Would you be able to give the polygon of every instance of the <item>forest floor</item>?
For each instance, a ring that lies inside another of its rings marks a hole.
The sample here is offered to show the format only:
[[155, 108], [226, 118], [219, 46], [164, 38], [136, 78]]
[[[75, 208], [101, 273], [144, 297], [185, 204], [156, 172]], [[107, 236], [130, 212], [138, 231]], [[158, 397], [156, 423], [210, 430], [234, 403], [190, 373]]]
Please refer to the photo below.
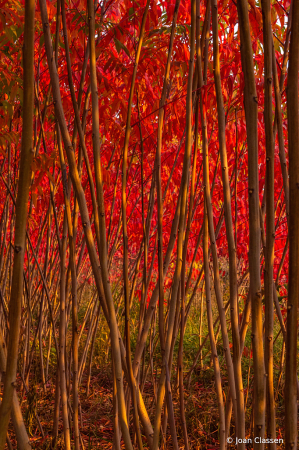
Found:
[[[85, 370], [80, 388], [79, 396], [81, 404], [79, 419], [80, 430], [85, 450], [100, 449], [105, 450], [112, 449], [113, 441], [113, 388], [111, 372], [111, 366], [109, 362], [108, 334], [104, 322], [99, 324], [91, 374], [90, 387], [87, 397], [86, 386], [87, 370]], [[185, 401], [186, 421], [189, 439], [190, 450], [206, 449], [210, 450], [219, 448], [218, 435], [218, 408], [214, 380], [214, 372], [209, 349], [208, 340], [203, 350], [204, 359], [201, 368], [199, 363], [193, 373], [190, 386], [185, 382]], [[50, 450], [52, 438], [56, 370], [55, 359], [51, 362], [48, 380], [45, 393], [40, 383], [39, 352], [37, 347], [36, 352], [36, 367], [32, 368], [30, 386], [36, 386], [23, 398], [22, 409], [27, 429], [30, 434], [30, 440], [33, 449]], [[250, 349], [250, 330], [248, 330], [243, 357], [244, 391], [246, 403], [246, 438], [252, 438], [252, 353]], [[199, 347], [198, 318], [198, 309], [194, 308], [194, 315], [190, 314], [190, 320], [187, 324], [184, 342], [184, 375], [186, 375], [194, 360]], [[152, 380], [157, 385], [159, 378], [159, 373], [153, 374], [149, 371], [143, 390], [144, 401], [152, 423], [154, 422], [155, 396]], [[277, 438], [283, 438], [284, 420], [283, 381], [276, 393]], [[177, 425], [179, 448], [184, 449], [183, 431], [180, 425], [179, 392], [173, 387], [173, 395], [175, 418]], [[228, 393], [228, 389], [221, 337], [219, 332], [217, 348], [222, 374], [223, 395], [225, 400]], [[279, 336], [275, 344], [274, 365], [274, 374], [276, 381], [279, 375], [281, 347], [282, 341]], [[62, 419], [59, 423], [59, 436], [55, 449], [60, 450], [64, 449]], [[177, 346], [176, 344], [173, 361], [173, 372], [172, 386], [176, 386], [175, 378], [177, 359]], [[166, 433], [166, 442], [165, 449], [173, 449], [169, 427]], [[10, 423], [9, 434], [13, 448], [17, 448], [12, 425]], [[235, 440], [234, 419], [232, 418], [230, 436]], [[159, 367], [159, 348], [157, 347], [154, 367]], [[207, 335], [207, 326], [204, 322], [202, 336]], [[18, 392], [20, 397], [22, 383], [20, 379]], [[228, 449], [237, 448], [233, 443]], [[145, 437], [143, 449], [147, 449]], [[285, 449], [283, 444], [276, 449]], [[248, 449], [253, 447], [248, 445]]]
[[[82, 414], [80, 414], [80, 431], [86, 450], [98, 449], [111, 450], [113, 442], [113, 409], [111, 368], [107, 367], [94, 367], [91, 379], [90, 390], [87, 398], [84, 379], [80, 391], [81, 406]], [[218, 435], [218, 409], [214, 386], [212, 367], [204, 366], [203, 370], [196, 371], [189, 389], [185, 391], [186, 422], [188, 430], [190, 450], [206, 449], [211, 450], [219, 448]], [[27, 429], [30, 422], [31, 440], [32, 448], [50, 450], [52, 437], [54, 402], [54, 385], [49, 384], [46, 393], [38, 387], [36, 391], [36, 409], [44, 435], [42, 436], [41, 429], [34, 415], [29, 419], [26, 415], [26, 402], [23, 403], [24, 416], [27, 417]], [[180, 427], [180, 418], [178, 394], [173, 392], [176, 422], [178, 426], [178, 434], [179, 448], [184, 449], [183, 433]], [[144, 385], [144, 400], [150, 411], [154, 393], [150, 382]], [[278, 415], [281, 419], [277, 425], [277, 438], [283, 438], [283, 409], [279, 408]], [[56, 446], [57, 450], [64, 449], [62, 421], [59, 423], [59, 438]], [[166, 435], [166, 449], [173, 449], [169, 428]], [[251, 420], [251, 407], [249, 406], [246, 412], [248, 430]], [[13, 435], [12, 425], [10, 431], [11, 440], [14, 448], [16, 448]], [[232, 423], [230, 436], [234, 436], [234, 427]], [[283, 444], [276, 449], [285, 449]], [[150, 415], [153, 424], [154, 415]], [[144, 438], [144, 448], [146, 449], [146, 442]], [[232, 444], [229, 448], [236, 448]], [[247, 438], [251, 436], [249, 431]], [[252, 447], [247, 445], [248, 449]]]

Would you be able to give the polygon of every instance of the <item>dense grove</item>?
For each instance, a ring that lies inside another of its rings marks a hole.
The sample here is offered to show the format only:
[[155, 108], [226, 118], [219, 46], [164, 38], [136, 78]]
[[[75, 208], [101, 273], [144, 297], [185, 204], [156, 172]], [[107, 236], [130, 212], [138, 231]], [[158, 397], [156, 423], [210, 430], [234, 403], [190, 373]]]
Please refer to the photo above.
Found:
[[70, 450], [101, 448], [137, 450], [220, 448], [297, 449], [298, 422], [297, 417], [297, 318], [299, 287], [299, 121], [298, 88], [299, 48], [299, 0], [202, 0], [118, 0], [86, 1], [13, 0], [0, 2], [0, 437], [0, 449], [60, 448]]

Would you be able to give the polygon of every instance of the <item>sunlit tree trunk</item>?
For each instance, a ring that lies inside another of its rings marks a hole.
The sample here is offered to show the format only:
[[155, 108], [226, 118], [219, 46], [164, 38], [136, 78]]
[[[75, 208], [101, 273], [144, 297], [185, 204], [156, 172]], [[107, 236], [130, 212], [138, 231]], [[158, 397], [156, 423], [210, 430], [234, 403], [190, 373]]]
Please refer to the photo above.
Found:
[[0, 407], [0, 449], [4, 449], [15, 388], [17, 367], [19, 337], [21, 314], [23, 287], [23, 278], [27, 214], [30, 184], [31, 178], [31, 165], [33, 157], [33, 120], [34, 98], [34, 38], [35, 0], [25, 0], [25, 15], [23, 61], [23, 121], [21, 150], [20, 171], [18, 186], [18, 191], [15, 209], [16, 213], [13, 268], [9, 310], [9, 320], [10, 326], [7, 353], [8, 356], [2, 403]]
[[164, 357], [165, 348], [164, 323], [164, 289], [163, 285], [164, 280], [163, 273], [163, 232], [162, 228], [163, 218], [162, 183], [161, 176], [161, 161], [162, 141], [164, 117], [164, 107], [170, 83], [170, 79], [169, 78], [172, 53], [178, 13], [179, 10], [180, 0], [177, 0], [175, 4], [168, 53], [167, 61], [164, 78], [162, 92], [160, 100], [160, 105], [158, 121], [157, 146], [156, 155], [156, 181], [157, 195], [158, 231], [157, 229], [158, 237], [158, 262], [159, 284], [159, 329], [162, 357]]
[[[264, 438], [265, 432], [265, 378], [263, 340], [262, 299], [260, 273], [260, 242], [259, 209], [259, 181], [258, 158], [258, 134], [257, 125], [258, 99], [256, 89], [254, 69], [254, 63], [249, 21], [248, 12], [248, 4], [246, 0], [237, 0], [241, 48], [241, 58], [245, 84], [244, 95], [247, 140], [248, 152], [248, 187], [249, 209], [249, 259], [250, 287], [252, 306], [252, 339], [254, 374], [254, 432], [253, 434], [257, 441]], [[265, 444], [254, 442], [254, 449], [263, 450]]]
[[[109, 281], [109, 276], [107, 266], [107, 250], [106, 246], [105, 217], [102, 187], [102, 177], [100, 169], [99, 160], [98, 147], [94, 149], [95, 156], [97, 161], [96, 174], [96, 178], [99, 183], [97, 191], [99, 198], [100, 233], [103, 244], [100, 252], [101, 270], [99, 270], [99, 262], [92, 233], [86, 200], [77, 168], [73, 149], [66, 123], [62, 104], [56, 65], [53, 59], [53, 54], [47, 9], [45, 0], [40, 0], [40, 6], [44, 33], [47, 58], [50, 72], [56, 117], [59, 123], [62, 137], [69, 164], [71, 178], [78, 202], [91, 264], [101, 303], [107, 321], [110, 321], [111, 341], [112, 345], [118, 386], [118, 393], [121, 428], [126, 445], [126, 449], [132, 450], [132, 446], [130, 438], [125, 408], [122, 369], [118, 327], [117, 325], [114, 306]], [[95, 73], [93, 76], [94, 93], [97, 97]], [[96, 146], [99, 144], [99, 132], [93, 140]], [[98, 129], [98, 119], [93, 118], [93, 123]], [[93, 102], [94, 108], [98, 107], [97, 102]], [[93, 58], [93, 66], [95, 63], [95, 55]]]
[[217, 353], [217, 349], [213, 326], [212, 305], [210, 276], [208, 244], [209, 235], [208, 226], [208, 216], [206, 207], [205, 205], [204, 220], [204, 226], [203, 249], [205, 281], [206, 307], [207, 314], [209, 335], [214, 368], [215, 384], [217, 395], [219, 415], [219, 434], [220, 450], [224, 450], [226, 448], [225, 437], [225, 414], [223, 396], [222, 391], [220, 367]]
[[196, 0], [191, 0], [191, 20], [190, 43], [190, 55], [187, 92], [186, 105], [186, 137], [181, 189], [181, 193], [178, 202], [180, 202], [180, 212], [178, 232], [176, 268], [173, 281], [170, 301], [169, 306], [168, 325], [167, 334], [165, 340], [165, 358], [163, 358], [163, 367], [160, 377], [155, 419], [154, 434], [153, 450], [157, 450], [159, 446], [159, 441], [162, 409], [165, 393], [165, 384], [166, 370], [164, 365], [168, 363], [173, 333], [178, 290], [181, 276], [182, 265], [183, 243], [185, 227], [185, 220], [187, 211], [188, 183], [192, 142], [192, 91], [194, 67], [195, 43]]
[[[266, 143], [266, 233], [265, 268], [264, 272], [265, 306], [265, 360], [266, 382], [266, 427], [267, 437], [273, 440], [276, 439], [274, 390], [273, 369], [273, 335], [274, 315], [273, 292], [273, 271], [275, 230], [274, 215], [274, 148], [273, 129], [272, 122], [273, 118], [272, 105], [272, 32], [271, 21], [270, 0], [262, 0], [263, 26], [264, 50], [264, 68], [265, 66], [264, 81], [265, 105], [264, 112]], [[271, 443], [268, 448], [275, 450], [277, 444]]]
[[[13, 424], [17, 439], [18, 447], [21, 450], [31, 450], [30, 440], [29, 439], [23, 419], [22, 413], [19, 402], [18, 396], [16, 390], [13, 395], [12, 408], [11, 412]], [[0, 331], [0, 373], [6, 373], [7, 358], [7, 354], [5, 342], [3, 336], [1, 328]]]
[[76, 263], [75, 246], [73, 230], [73, 225], [71, 216], [70, 197], [69, 187], [70, 183], [67, 183], [67, 176], [65, 163], [59, 128], [57, 131], [57, 137], [60, 160], [62, 175], [63, 188], [65, 205], [65, 219], [67, 223], [67, 227], [69, 240], [69, 249], [70, 255], [69, 262], [71, 273], [72, 285], [71, 292], [72, 314], [72, 345], [73, 367], [73, 381], [72, 385], [73, 389], [73, 414], [74, 434], [75, 450], [79, 450], [79, 435], [78, 412], [79, 403], [78, 400], [78, 345], [79, 339], [78, 335], [77, 318], [78, 313], [77, 310], [77, 280]]
[[68, 397], [66, 383], [66, 365], [65, 356], [66, 334], [66, 304], [65, 295], [66, 273], [66, 259], [67, 237], [67, 219], [65, 214], [63, 226], [63, 233], [61, 243], [61, 253], [60, 257], [61, 261], [60, 290], [60, 310], [59, 333], [59, 373], [61, 398], [64, 438], [64, 442], [66, 450], [71, 450], [70, 435], [70, 430], [68, 412]]
[[[231, 207], [231, 197], [229, 179], [229, 170], [227, 156], [225, 132], [225, 115], [221, 83], [219, 50], [218, 19], [218, 11], [217, 0], [212, 0], [213, 49], [214, 77], [215, 83], [218, 119], [218, 127], [219, 147], [221, 159], [224, 202], [224, 211], [229, 257], [229, 274], [231, 323], [233, 340], [233, 359], [235, 388], [235, 392], [231, 390], [231, 393], [236, 395], [236, 399], [237, 407], [235, 411], [236, 423], [236, 433], [238, 438], [244, 440], [245, 436], [245, 418], [243, 388], [240, 348], [239, 329], [239, 315], [238, 300], [237, 271], [236, 250], [235, 246]], [[245, 443], [238, 444], [239, 449], [245, 449]]]
[[145, 26], [146, 19], [149, 7], [150, 0], [147, 0], [142, 20], [139, 37], [138, 45], [135, 58], [135, 64], [131, 84], [127, 112], [127, 118], [124, 145], [123, 154], [122, 183], [122, 214], [123, 236], [123, 274], [124, 286], [125, 308], [125, 327], [126, 349], [126, 356], [129, 380], [133, 401], [133, 411], [134, 423], [138, 446], [139, 450], [143, 450], [143, 447], [139, 423], [137, 401], [136, 384], [136, 380], [133, 373], [131, 355], [130, 315], [130, 300], [129, 289], [128, 266], [128, 245], [127, 222], [127, 197], [126, 193], [127, 185], [127, 165], [129, 141], [131, 132], [131, 117], [133, 100], [138, 64], [142, 48]]

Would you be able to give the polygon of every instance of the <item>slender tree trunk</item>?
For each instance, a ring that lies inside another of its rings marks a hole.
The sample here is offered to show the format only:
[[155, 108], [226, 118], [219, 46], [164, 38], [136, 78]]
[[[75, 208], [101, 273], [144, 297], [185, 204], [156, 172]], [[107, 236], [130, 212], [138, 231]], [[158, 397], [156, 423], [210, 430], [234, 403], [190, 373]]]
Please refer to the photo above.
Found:
[[113, 380], [113, 424], [114, 428], [113, 441], [113, 450], [121, 450], [120, 441], [121, 436], [120, 432], [119, 419], [118, 414], [117, 385], [116, 378], [113, 367], [113, 358], [112, 360]]
[[91, 347], [90, 354], [88, 370], [88, 373], [86, 385], [86, 395], [88, 398], [89, 394], [90, 383], [91, 377], [92, 365], [94, 350], [96, 339], [100, 317], [100, 308], [99, 306], [98, 311], [95, 326], [93, 332]]
[[[272, 122], [273, 118], [272, 103], [272, 32], [271, 21], [270, 0], [262, 0], [263, 28], [264, 50], [264, 65], [265, 69], [264, 78], [265, 107], [264, 112], [266, 143], [266, 184], [265, 188], [266, 192], [266, 240], [265, 263], [264, 278], [265, 300], [265, 360], [266, 382], [266, 427], [267, 437], [272, 440], [275, 440], [276, 427], [275, 422], [274, 380], [273, 379], [273, 332], [274, 318], [273, 289], [274, 285], [273, 278], [274, 246], [275, 234], [274, 211], [274, 148], [273, 129]], [[272, 450], [276, 449], [276, 443], [270, 443], [268, 448]]]
[[[258, 132], [257, 127], [258, 99], [256, 89], [254, 69], [254, 63], [249, 21], [248, 10], [248, 4], [246, 0], [238, 0], [237, 4], [240, 34], [242, 67], [244, 74], [245, 87], [244, 91], [245, 109], [248, 155], [248, 186], [249, 208], [249, 260], [250, 286], [252, 306], [252, 339], [254, 374], [254, 432], [253, 434], [257, 441], [264, 438], [265, 432], [265, 378], [263, 340], [262, 305], [262, 299], [260, 273], [260, 237], [259, 214], [259, 182], [258, 159]], [[254, 442], [254, 449], [263, 450], [265, 444]]]
[[215, 383], [217, 395], [219, 415], [219, 434], [220, 450], [224, 450], [226, 448], [225, 437], [225, 414], [223, 397], [222, 390], [220, 368], [217, 352], [216, 343], [213, 326], [212, 307], [210, 276], [208, 244], [208, 220], [207, 209], [205, 205], [204, 220], [204, 228], [203, 249], [204, 263], [205, 283], [206, 303], [206, 307], [209, 333], [212, 357], [214, 367]]
[[196, 0], [191, 0], [191, 20], [190, 43], [190, 55], [187, 92], [186, 107], [186, 137], [181, 188], [181, 193], [178, 200], [180, 203], [180, 212], [178, 232], [177, 253], [177, 257], [175, 273], [173, 282], [169, 307], [168, 327], [166, 336], [165, 349], [165, 357], [163, 361], [163, 366], [160, 378], [155, 419], [154, 434], [153, 450], [157, 450], [159, 446], [159, 441], [161, 421], [161, 415], [165, 392], [165, 362], [169, 360], [174, 325], [177, 297], [181, 275], [182, 265], [183, 243], [185, 228], [185, 222], [187, 209], [188, 185], [190, 162], [192, 143], [192, 91], [194, 67], [195, 43]]
[[123, 236], [123, 273], [124, 287], [125, 309], [125, 326], [126, 348], [126, 354], [128, 373], [133, 402], [133, 411], [134, 423], [138, 446], [139, 450], [143, 450], [143, 447], [139, 424], [136, 389], [136, 381], [132, 370], [131, 347], [130, 324], [130, 299], [129, 290], [128, 267], [128, 245], [127, 222], [127, 197], [126, 193], [127, 185], [127, 163], [129, 142], [131, 130], [131, 116], [137, 70], [142, 47], [146, 19], [149, 7], [150, 0], [147, 0], [142, 20], [139, 37], [138, 46], [136, 53], [134, 69], [131, 84], [127, 112], [127, 118], [124, 145], [123, 156], [122, 181], [122, 214]]
[[[238, 299], [237, 276], [237, 271], [236, 250], [235, 246], [231, 207], [231, 200], [228, 165], [225, 135], [225, 116], [222, 92], [220, 70], [218, 23], [218, 13], [217, 0], [212, 0], [213, 49], [214, 77], [215, 83], [218, 118], [218, 126], [219, 148], [221, 159], [224, 202], [224, 210], [229, 257], [229, 278], [231, 310], [231, 322], [233, 341], [233, 360], [235, 387], [235, 392], [231, 390], [232, 395], [236, 395], [236, 399], [237, 409], [235, 410], [236, 424], [236, 430], [238, 438], [245, 440], [245, 419], [243, 387], [241, 361], [239, 331], [239, 316]], [[245, 450], [245, 443], [238, 443], [238, 449]]]
[[23, 72], [24, 76], [23, 87], [23, 120], [20, 171], [18, 186], [18, 192], [16, 202], [16, 214], [13, 269], [10, 299], [9, 310], [9, 320], [10, 326], [7, 351], [8, 357], [2, 402], [0, 408], [0, 450], [4, 449], [15, 388], [17, 367], [19, 336], [23, 289], [23, 278], [27, 214], [30, 184], [31, 178], [31, 165], [33, 157], [33, 121], [34, 99], [34, 38], [35, 0], [25, 0], [25, 21], [24, 36], [23, 59]]
[[[109, 281], [109, 277], [107, 265], [107, 254], [105, 230], [105, 216], [102, 187], [102, 177], [99, 164], [96, 168], [96, 177], [99, 182], [97, 192], [99, 199], [100, 232], [102, 245], [100, 255], [101, 271], [99, 271], [99, 262], [92, 233], [86, 200], [79, 176], [74, 153], [64, 114], [59, 86], [59, 82], [56, 65], [53, 59], [53, 53], [46, 2], [44, 0], [40, 0], [40, 7], [44, 31], [47, 59], [50, 72], [53, 95], [55, 99], [54, 103], [56, 116], [58, 120], [70, 168], [70, 174], [80, 210], [86, 242], [95, 279], [103, 311], [107, 320], [110, 321], [111, 339], [117, 377], [118, 387], [120, 419], [122, 431], [126, 444], [126, 449], [132, 450], [132, 445], [131, 443], [125, 409], [122, 372], [119, 333], [117, 325], [114, 306]], [[93, 76], [94, 93], [97, 97], [95, 66], [95, 54], [93, 53], [92, 61], [93, 67]], [[93, 124], [98, 128], [99, 119], [93, 118]], [[94, 142], [97, 146], [99, 137], [94, 137]], [[98, 107], [97, 101], [93, 101], [94, 108]], [[95, 149], [95, 156], [99, 157], [97, 149]]]
[[75, 450], [79, 450], [80, 443], [78, 416], [79, 399], [78, 398], [78, 345], [79, 341], [78, 330], [78, 317], [77, 294], [77, 279], [76, 264], [75, 245], [72, 220], [71, 216], [70, 197], [70, 181], [68, 184], [64, 157], [62, 147], [59, 127], [57, 130], [57, 139], [59, 151], [61, 168], [65, 206], [65, 218], [67, 222], [67, 227], [69, 239], [69, 252], [70, 256], [69, 261], [72, 282], [71, 293], [72, 315], [72, 344], [73, 366], [73, 416], [74, 434]]
[[164, 113], [164, 108], [170, 83], [170, 79], [169, 78], [171, 61], [176, 25], [180, 2], [180, 0], [177, 0], [175, 4], [169, 45], [168, 54], [160, 103], [158, 122], [157, 144], [156, 157], [156, 177], [157, 199], [157, 212], [158, 216], [157, 219], [158, 227], [157, 231], [158, 239], [158, 272], [159, 294], [159, 330], [162, 359], [163, 360], [165, 352], [164, 312], [164, 288], [163, 265], [163, 231], [162, 227], [163, 221], [163, 209], [162, 190], [161, 167], [162, 137], [163, 133]]
[[293, 0], [291, 7], [292, 9], [292, 24], [290, 45], [287, 90], [288, 137], [289, 161], [290, 208], [289, 231], [289, 276], [287, 309], [286, 342], [286, 356], [285, 391], [285, 446], [286, 450], [293, 450], [297, 448], [297, 443], [298, 439], [297, 432], [297, 412], [298, 408], [297, 403], [297, 360], [298, 330], [297, 326], [298, 314], [299, 282], [298, 272], [299, 268], [299, 159], [299, 103], [298, 98], [299, 46], [299, 0]]
[[71, 450], [70, 437], [70, 429], [68, 413], [68, 398], [66, 384], [66, 364], [65, 357], [66, 335], [66, 309], [65, 294], [66, 274], [66, 270], [65, 266], [66, 262], [67, 232], [67, 222], [66, 213], [65, 213], [61, 246], [61, 268], [60, 291], [60, 311], [59, 334], [59, 370], [60, 386], [62, 409], [64, 440], [66, 450]]
[[60, 404], [60, 379], [59, 370], [58, 357], [57, 359], [57, 370], [56, 374], [55, 395], [54, 411], [53, 418], [53, 424], [51, 448], [54, 449], [56, 448], [58, 435], [59, 418]]
[[[17, 439], [18, 447], [21, 450], [31, 450], [30, 440], [29, 439], [25, 426], [17, 394], [16, 390], [13, 395], [12, 408], [11, 412], [13, 424]], [[7, 355], [5, 342], [0, 328], [0, 372], [5, 374], [6, 370], [7, 360]]]

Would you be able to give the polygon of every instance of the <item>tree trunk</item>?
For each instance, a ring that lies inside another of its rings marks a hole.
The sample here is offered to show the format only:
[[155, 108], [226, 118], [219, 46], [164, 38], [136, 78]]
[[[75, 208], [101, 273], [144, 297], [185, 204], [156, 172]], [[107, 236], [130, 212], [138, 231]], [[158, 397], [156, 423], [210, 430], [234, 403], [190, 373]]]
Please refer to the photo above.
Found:
[[[265, 262], [264, 278], [265, 300], [265, 360], [266, 382], [266, 427], [267, 437], [272, 440], [276, 439], [275, 410], [273, 374], [273, 334], [274, 316], [273, 293], [273, 271], [275, 231], [274, 214], [274, 145], [272, 119], [273, 121], [272, 100], [272, 32], [271, 21], [270, 0], [262, 0], [264, 52], [264, 82], [265, 104], [264, 114], [266, 141], [266, 180], [265, 184], [266, 196], [266, 239]], [[276, 449], [276, 443], [270, 443], [268, 448], [272, 450]]]
[[35, 31], [34, 27], [35, 13], [35, 0], [25, 0], [25, 20], [24, 37], [23, 60], [23, 72], [24, 76], [23, 80], [23, 120], [20, 171], [18, 186], [18, 192], [16, 202], [16, 214], [13, 269], [9, 309], [9, 321], [10, 325], [7, 354], [9, 355], [7, 363], [3, 397], [0, 409], [0, 450], [4, 449], [12, 405], [15, 388], [17, 367], [19, 336], [23, 289], [23, 278], [27, 215], [30, 183], [31, 179], [31, 165], [33, 157], [33, 121], [34, 99], [34, 39]]
[[[254, 63], [249, 21], [248, 10], [248, 4], [246, 0], [238, 0], [237, 5], [238, 12], [241, 48], [241, 57], [245, 83], [244, 96], [246, 126], [248, 153], [248, 186], [249, 208], [249, 259], [250, 287], [252, 306], [252, 339], [254, 374], [254, 432], [253, 434], [257, 441], [264, 438], [265, 432], [265, 390], [263, 336], [262, 309], [262, 299], [260, 273], [260, 242], [259, 209], [259, 182], [258, 159], [258, 131], [257, 127], [258, 99], [256, 89], [254, 69]], [[254, 442], [254, 449], [264, 450], [264, 444]]]
[[291, 5], [292, 11], [292, 24], [290, 45], [287, 90], [288, 139], [289, 159], [289, 178], [290, 200], [289, 239], [289, 274], [288, 291], [287, 314], [286, 337], [286, 358], [285, 387], [285, 446], [286, 450], [293, 450], [297, 448], [297, 442], [298, 438], [297, 433], [297, 356], [298, 332], [297, 326], [298, 314], [299, 280], [298, 274], [299, 266], [299, 151], [299, 108], [298, 93], [299, 51], [299, 0], [293, 0]]
[[[239, 326], [238, 290], [237, 283], [237, 269], [236, 252], [231, 207], [231, 198], [227, 155], [225, 133], [225, 115], [221, 83], [218, 35], [218, 13], [217, 0], [212, 0], [213, 50], [214, 76], [215, 83], [218, 118], [218, 127], [219, 149], [221, 158], [225, 221], [228, 246], [229, 260], [229, 275], [231, 323], [233, 342], [233, 362], [235, 389], [231, 389], [232, 398], [236, 421], [236, 435], [243, 440], [245, 439], [245, 417], [243, 387], [240, 349]], [[245, 450], [245, 443], [238, 443], [238, 449]], [[212, 243], [212, 249], [214, 244]]]

